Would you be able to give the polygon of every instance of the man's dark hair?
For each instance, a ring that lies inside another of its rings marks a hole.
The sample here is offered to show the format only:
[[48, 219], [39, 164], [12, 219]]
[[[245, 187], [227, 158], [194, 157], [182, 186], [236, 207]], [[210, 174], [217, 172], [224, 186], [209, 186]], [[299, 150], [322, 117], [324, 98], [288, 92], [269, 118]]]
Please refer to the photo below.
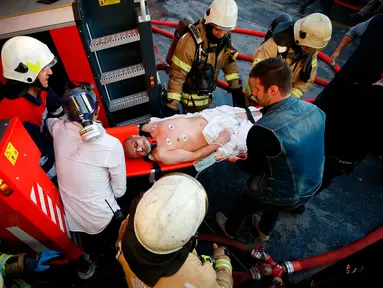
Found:
[[282, 94], [287, 95], [291, 94], [292, 86], [292, 80], [293, 76], [290, 68], [286, 62], [282, 58], [273, 57], [261, 61], [254, 66], [249, 74], [249, 78], [259, 78], [260, 82], [264, 87], [265, 91], [271, 87], [271, 86], [276, 85], [280, 90]]

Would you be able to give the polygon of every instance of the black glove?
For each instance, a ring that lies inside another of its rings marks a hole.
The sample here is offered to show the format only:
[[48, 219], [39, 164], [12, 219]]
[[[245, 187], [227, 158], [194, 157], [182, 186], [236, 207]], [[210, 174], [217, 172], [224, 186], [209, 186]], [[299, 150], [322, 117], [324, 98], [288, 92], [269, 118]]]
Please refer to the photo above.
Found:
[[242, 90], [244, 89], [241, 87], [236, 89], [231, 89], [231, 91], [230, 91], [232, 95], [233, 105], [234, 107], [238, 107], [243, 108], [245, 105], [245, 96]]

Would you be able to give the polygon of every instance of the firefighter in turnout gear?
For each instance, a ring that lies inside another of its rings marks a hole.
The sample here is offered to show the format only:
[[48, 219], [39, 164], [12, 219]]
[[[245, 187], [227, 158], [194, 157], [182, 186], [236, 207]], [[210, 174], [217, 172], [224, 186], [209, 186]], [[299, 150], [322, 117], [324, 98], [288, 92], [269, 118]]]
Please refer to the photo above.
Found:
[[48, 80], [53, 73], [51, 69], [57, 62], [56, 58], [49, 49], [47, 45], [36, 39], [28, 36], [17, 36], [8, 40], [3, 46], [1, 52], [3, 75], [7, 80], [6, 85], [0, 89], [0, 120], [2, 120], [18, 117], [39, 149], [42, 154], [40, 161], [40, 165], [50, 178], [55, 177], [53, 145], [45, 124], [46, 118], [58, 118], [62, 119], [66, 118], [64, 111], [61, 105], [60, 100], [55, 93], [49, 86]]
[[184, 113], [200, 111], [209, 107], [212, 101], [214, 91], [216, 87], [219, 72], [222, 69], [225, 75], [225, 79], [229, 85], [229, 89], [232, 94], [234, 106], [243, 107], [245, 100], [243, 93], [237, 65], [235, 61], [238, 53], [233, 47], [231, 43], [231, 32], [236, 26], [238, 10], [237, 5], [234, 0], [214, 0], [205, 14], [203, 19], [194, 25], [190, 24], [186, 26], [185, 32], [179, 40], [171, 59], [172, 60], [169, 75], [167, 106], [175, 113], [178, 109], [180, 103], [182, 104]]
[[208, 206], [208, 200], [206, 192], [202, 185], [194, 178], [186, 174], [180, 173], [171, 173], [161, 178], [142, 196], [133, 201], [128, 218], [122, 223], [116, 247], [118, 251], [117, 258], [125, 273], [127, 283], [129, 288], [142, 287], [153, 287], [157, 288], [182, 287], [233, 288], [232, 268], [230, 259], [225, 253], [225, 249], [213, 243], [213, 258], [205, 255], [198, 255], [195, 249], [197, 244], [196, 233], [207, 212]]
[[[324, 49], [327, 45], [331, 37], [332, 31], [332, 25], [330, 20], [326, 15], [319, 13], [315, 13], [293, 22], [282, 22], [275, 25], [274, 30], [271, 37], [264, 42], [260, 47], [255, 50], [253, 57], [253, 68], [258, 62], [271, 57], [281, 57], [285, 59], [293, 72], [293, 84], [292, 95], [297, 98], [301, 98], [303, 95], [313, 83], [317, 74], [317, 57], [319, 50]], [[246, 101], [248, 105], [258, 105], [257, 101], [251, 94], [247, 86], [247, 94]]]

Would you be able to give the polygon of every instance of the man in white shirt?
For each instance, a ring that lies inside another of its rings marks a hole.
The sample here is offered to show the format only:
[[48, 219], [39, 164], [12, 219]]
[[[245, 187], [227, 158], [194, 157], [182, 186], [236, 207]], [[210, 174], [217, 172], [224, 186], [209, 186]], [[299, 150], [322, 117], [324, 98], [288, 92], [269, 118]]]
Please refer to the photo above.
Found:
[[47, 126], [53, 138], [56, 162], [56, 168], [60, 192], [67, 218], [70, 231], [75, 232], [83, 232], [82, 237], [84, 248], [89, 254], [100, 252], [116, 240], [120, 223], [113, 213], [121, 209], [115, 200], [124, 195], [126, 188], [126, 169], [123, 148], [119, 140], [107, 134], [101, 123], [96, 121], [100, 107], [98, 105], [96, 95], [87, 85], [67, 90], [62, 100], [64, 109], [69, 120], [47, 119]]

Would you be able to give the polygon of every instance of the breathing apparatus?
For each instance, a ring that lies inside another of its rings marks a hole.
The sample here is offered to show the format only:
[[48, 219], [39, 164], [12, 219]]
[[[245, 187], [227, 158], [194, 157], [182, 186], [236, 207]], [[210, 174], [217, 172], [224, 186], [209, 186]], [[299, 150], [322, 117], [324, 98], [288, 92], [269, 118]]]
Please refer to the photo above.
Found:
[[88, 142], [93, 141], [97, 139], [102, 135], [103, 131], [100, 124], [93, 120], [95, 113], [97, 113], [98, 105], [97, 98], [94, 92], [89, 85], [84, 85], [70, 89], [66, 90], [62, 101], [62, 105], [67, 116], [69, 121], [77, 122], [81, 124], [82, 128], [79, 133], [81, 137], [84, 142]]

